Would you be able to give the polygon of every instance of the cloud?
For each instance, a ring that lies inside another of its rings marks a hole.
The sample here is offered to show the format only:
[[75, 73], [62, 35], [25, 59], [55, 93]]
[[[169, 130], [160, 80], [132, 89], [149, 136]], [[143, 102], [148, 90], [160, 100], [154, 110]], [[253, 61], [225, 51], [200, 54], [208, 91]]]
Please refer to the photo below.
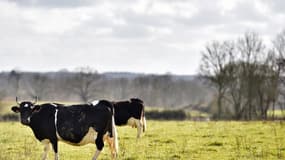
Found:
[[18, 5], [26, 7], [46, 7], [44, 8], [54, 7], [58, 8], [65, 7], [73, 7], [84, 6], [89, 5], [97, 1], [93, 0], [10, 0], [8, 1], [13, 2], [17, 4]]
[[[55, 70], [65, 68], [74, 68], [88, 65], [100, 71], [116, 70], [163, 73], [170, 71], [174, 73], [194, 74], [198, 67], [200, 52], [208, 41], [215, 40], [233, 39], [249, 30], [257, 32], [263, 36], [272, 38], [284, 28], [285, 9], [282, 0], [271, 1], [259, 0], [219, 0], [215, 1], [207, 0], [120, 0], [113, 1], [108, 0], [1, 0], [0, 5], [0, 32], [1, 36], [0, 55], [3, 62], [0, 65], [1, 69], [12, 69], [16, 67], [32, 70]], [[25, 60], [25, 64], [21, 64], [21, 60]]]
[[263, 4], [264, 2], [265, 4], [270, 6], [271, 10], [280, 14], [284, 14], [285, 12], [285, 1], [283, 0], [274, 0], [270, 1], [266, 0], [262, 0]]
[[263, 11], [258, 8], [258, 3], [255, 1], [242, 1], [237, 4], [237, 6], [233, 9], [232, 13], [234, 14], [235, 19], [236, 19], [240, 21], [245, 21], [254, 23], [257, 22], [257, 23], [261, 22], [265, 22], [269, 20], [269, 18], [266, 12]]

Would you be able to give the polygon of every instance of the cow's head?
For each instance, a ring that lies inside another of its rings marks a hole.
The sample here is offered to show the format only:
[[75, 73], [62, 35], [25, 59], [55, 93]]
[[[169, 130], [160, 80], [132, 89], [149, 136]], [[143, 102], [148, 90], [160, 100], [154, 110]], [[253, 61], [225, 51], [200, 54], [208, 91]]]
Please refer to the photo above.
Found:
[[37, 97], [36, 100], [33, 102], [25, 101], [20, 103], [19, 104], [18, 99], [16, 96], [16, 101], [18, 105], [19, 106], [13, 106], [11, 109], [12, 111], [16, 113], [20, 113], [21, 123], [25, 125], [29, 125], [30, 123], [30, 119], [32, 115], [34, 112], [39, 110], [40, 108], [40, 106], [39, 105], [35, 105], [37, 101]]

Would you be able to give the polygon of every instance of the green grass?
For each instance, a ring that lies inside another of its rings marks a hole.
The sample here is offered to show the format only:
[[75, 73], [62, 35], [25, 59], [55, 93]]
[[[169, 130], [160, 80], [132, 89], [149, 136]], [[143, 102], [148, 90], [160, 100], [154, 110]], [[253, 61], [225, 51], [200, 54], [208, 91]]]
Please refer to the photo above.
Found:
[[[119, 153], [119, 159], [124, 160], [192, 160], [246, 160], [268, 160], [285, 159], [285, 123], [281, 122], [202, 122], [180, 121], [148, 121], [148, 126], [146, 134], [140, 139], [136, 141], [136, 129], [128, 127], [118, 127], [120, 152]], [[39, 159], [42, 153], [43, 147], [34, 137], [31, 129], [22, 125], [18, 122], [2, 122], [0, 125], [0, 160], [32, 160]], [[60, 160], [80, 160], [91, 159], [95, 151], [95, 145], [91, 144], [79, 147], [73, 146], [60, 142], [59, 146]], [[108, 146], [106, 145], [99, 159], [103, 160], [110, 159]], [[49, 155], [49, 159], [53, 159], [52, 150]]]
[[275, 110], [274, 112], [271, 110], [269, 110], [268, 113], [268, 117], [272, 117], [274, 114], [274, 117], [280, 118], [284, 118], [285, 116], [285, 110]]
[[16, 102], [14, 101], [1, 101], [0, 104], [0, 114], [4, 114], [11, 113], [11, 108], [10, 110], [11, 107], [16, 105]]

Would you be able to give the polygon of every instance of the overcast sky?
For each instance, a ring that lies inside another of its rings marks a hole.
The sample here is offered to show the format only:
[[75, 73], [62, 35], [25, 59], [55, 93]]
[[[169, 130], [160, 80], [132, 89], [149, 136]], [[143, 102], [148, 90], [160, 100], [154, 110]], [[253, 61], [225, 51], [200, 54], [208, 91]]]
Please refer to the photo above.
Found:
[[6, 71], [14, 69], [29, 71], [57, 71], [65, 68], [71, 70], [83, 66], [89, 66], [101, 72], [114, 71], [123, 71], [149, 73], [163, 73], [170, 72], [174, 74], [193, 74], [197, 73], [202, 49], [206, 43], [212, 40], [219, 40], [234, 39], [248, 31], [254, 31], [261, 35], [265, 40], [269, 41], [285, 28], [285, 0], [279, 0], [111, 0], [10, 0], [0, 0], [0, 71]]

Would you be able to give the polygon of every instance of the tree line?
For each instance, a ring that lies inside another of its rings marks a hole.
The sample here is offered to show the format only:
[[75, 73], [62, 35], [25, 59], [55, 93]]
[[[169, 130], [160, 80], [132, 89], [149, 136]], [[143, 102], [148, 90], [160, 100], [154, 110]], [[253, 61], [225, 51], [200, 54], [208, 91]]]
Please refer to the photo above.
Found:
[[284, 108], [285, 92], [284, 70], [285, 60], [285, 30], [282, 33], [278, 34], [274, 40], [270, 43], [265, 43], [263, 39], [256, 33], [252, 32], [247, 32], [241, 37], [234, 40], [218, 41], [213, 41], [207, 44], [202, 52], [202, 58], [200, 64], [199, 75], [205, 82], [215, 89], [215, 94], [212, 107], [213, 118], [220, 119], [252, 120], [257, 119], [268, 119], [269, 110], [281, 110]]
[[209, 99], [206, 97], [212, 95], [207, 88], [206, 88], [194, 77], [190, 79], [177, 78], [177, 76], [169, 74], [159, 75], [153, 75], [139, 74], [133, 77], [123, 76], [115, 77], [109, 76], [103, 73], [98, 73], [95, 69], [88, 67], [81, 67], [72, 72], [66, 71], [61, 71], [48, 73], [30, 72], [26, 72], [14, 70], [9, 72], [4, 72], [0, 73], [0, 97], [5, 99], [14, 100], [17, 95], [20, 100], [31, 100], [36, 95], [40, 101], [71, 102], [85, 103], [97, 99], [120, 100], [127, 100], [133, 97], [141, 98], [147, 106], [170, 108], [168, 109], [179, 108], [192, 104], [196, 104]]

